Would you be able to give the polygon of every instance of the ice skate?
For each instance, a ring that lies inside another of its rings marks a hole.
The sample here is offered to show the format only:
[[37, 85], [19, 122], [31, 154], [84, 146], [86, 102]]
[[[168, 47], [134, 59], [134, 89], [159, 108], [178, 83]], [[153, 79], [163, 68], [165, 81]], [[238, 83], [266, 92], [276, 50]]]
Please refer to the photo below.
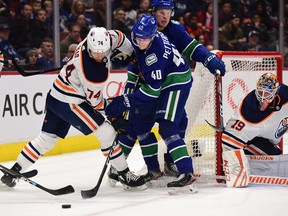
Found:
[[166, 162], [164, 164], [164, 175], [167, 176], [174, 177], [178, 177], [180, 175], [176, 166], [174, 163], [170, 163]]
[[159, 170], [151, 170], [149, 171], [144, 175], [143, 176], [145, 180], [147, 186], [151, 188], [152, 187], [165, 187], [167, 183], [163, 177], [164, 173]]
[[[1, 178], [1, 182], [5, 185], [11, 188], [15, 187], [16, 186], [16, 182], [17, 178], [14, 176], [8, 173], [4, 173], [4, 174]], [[22, 168], [21, 167], [17, 162], [11, 169], [12, 170], [19, 173]]]
[[145, 183], [144, 177], [143, 176], [139, 176], [130, 171], [129, 168], [126, 168], [124, 171], [118, 172], [119, 176], [119, 180], [123, 185], [125, 190], [126, 189], [128, 190], [133, 189], [143, 190], [147, 189], [147, 187]]
[[116, 183], [119, 182], [119, 176], [117, 170], [112, 166], [110, 166], [110, 168], [108, 172], [108, 183], [111, 187], [115, 187]]
[[187, 173], [183, 174], [180, 174], [180, 175], [176, 181], [173, 181], [167, 184], [168, 189], [168, 193], [171, 195], [174, 195], [182, 193], [197, 193], [198, 191], [198, 189], [195, 183], [196, 183], [196, 177], [191, 173]]

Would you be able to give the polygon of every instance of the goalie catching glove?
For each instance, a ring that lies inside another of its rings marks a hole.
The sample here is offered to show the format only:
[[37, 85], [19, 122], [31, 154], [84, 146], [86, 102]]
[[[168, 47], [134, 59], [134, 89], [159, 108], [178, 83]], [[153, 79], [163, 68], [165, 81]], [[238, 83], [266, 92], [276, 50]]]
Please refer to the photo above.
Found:
[[135, 109], [135, 105], [134, 101], [133, 96], [125, 94], [121, 95], [114, 98], [109, 98], [108, 100], [110, 103], [107, 107], [105, 111], [107, 116], [110, 118], [113, 118], [118, 117], [122, 115], [124, 111], [128, 110], [132, 110]]
[[224, 76], [226, 71], [224, 62], [220, 59], [214, 54], [210, 52], [209, 52], [204, 59], [203, 64], [213, 75], [217, 75], [217, 70], [219, 70], [222, 77], [223, 76]]

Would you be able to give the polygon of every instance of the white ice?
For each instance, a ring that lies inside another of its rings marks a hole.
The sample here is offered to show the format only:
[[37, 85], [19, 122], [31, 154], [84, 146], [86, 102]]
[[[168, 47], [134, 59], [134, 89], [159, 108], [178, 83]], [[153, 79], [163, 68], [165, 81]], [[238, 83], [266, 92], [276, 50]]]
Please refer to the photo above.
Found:
[[[249, 215], [270, 216], [274, 215], [283, 216], [288, 214], [288, 187], [255, 185], [251, 185], [246, 188], [228, 188], [224, 185], [215, 183], [207, 184], [198, 184], [199, 192], [196, 194], [186, 194], [174, 196], [168, 195], [167, 188], [149, 188], [144, 191], [127, 191], [123, 190], [119, 183], [115, 188], [108, 187], [106, 174], [96, 197], [90, 199], [82, 200], [80, 190], [93, 188], [97, 182], [103, 166], [105, 159], [99, 150], [88, 151], [41, 158], [38, 162], [30, 168], [38, 170], [38, 175], [32, 179], [46, 187], [54, 189], [62, 187], [71, 184], [75, 189], [75, 193], [61, 196], [54, 196], [43, 191], [25, 182], [21, 181], [12, 189], [0, 189], [0, 216], [7, 216], [94, 216], [98, 215], [109, 216], [129, 216], [133, 215], [138, 216], [177, 216], [238, 216]], [[129, 157], [128, 161], [130, 169], [136, 172], [143, 168], [144, 162], [140, 153], [138, 144]], [[71, 209], [61, 209], [62, 204], [71, 204]], [[5, 166], [11, 167], [13, 162], [1, 163]]]

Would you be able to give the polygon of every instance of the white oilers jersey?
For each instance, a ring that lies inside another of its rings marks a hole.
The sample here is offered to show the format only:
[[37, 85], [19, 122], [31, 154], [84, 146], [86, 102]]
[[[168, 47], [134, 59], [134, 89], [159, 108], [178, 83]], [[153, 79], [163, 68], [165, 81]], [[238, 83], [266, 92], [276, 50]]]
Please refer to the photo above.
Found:
[[92, 58], [89, 55], [87, 51], [87, 39], [84, 39], [77, 47], [73, 55], [66, 64], [61, 70], [57, 78], [54, 82], [50, 94], [55, 98], [61, 101], [68, 103], [79, 104], [85, 101], [93, 107], [97, 109], [101, 109], [104, 105], [103, 90], [107, 80], [110, 74], [110, 70], [111, 66], [110, 57], [113, 51], [117, 49], [127, 56], [131, 56], [133, 52], [132, 46], [129, 40], [125, 36], [122, 32], [118, 31], [111, 30], [107, 32], [109, 32], [111, 39], [111, 50], [107, 57], [106, 61], [101, 63], [97, 62]]
[[225, 127], [225, 130], [222, 135], [222, 142], [236, 146], [241, 147], [249, 141], [256, 137], [261, 137], [267, 139], [274, 144], [278, 144], [288, 128], [288, 87], [285, 85], [281, 85], [279, 92], [275, 97], [274, 101], [269, 105], [266, 110], [260, 111], [259, 107], [259, 103], [255, 95], [255, 90], [251, 92], [242, 100], [237, 109], [227, 123]]

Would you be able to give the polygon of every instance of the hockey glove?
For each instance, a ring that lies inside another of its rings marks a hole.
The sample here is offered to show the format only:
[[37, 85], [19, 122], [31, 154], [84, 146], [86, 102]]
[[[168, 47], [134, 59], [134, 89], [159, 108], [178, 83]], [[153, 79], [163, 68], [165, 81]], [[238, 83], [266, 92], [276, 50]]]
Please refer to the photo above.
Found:
[[134, 101], [133, 97], [131, 95], [123, 94], [123, 95], [115, 97], [116, 98], [108, 98], [110, 99], [107, 99], [111, 101], [109, 105], [107, 107], [105, 111], [107, 116], [111, 118], [117, 117], [122, 115], [124, 111], [129, 110], [131, 110], [135, 108]]
[[222, 77], [223, 76], [224, 76], [226, 71], [224, 62], [220, 59], [214, 54], [210, 52], [206, 55], [203, 65], [214, 75], [217, 75], [217, 70], [219, 70]]
[[122, 116], [120, 116], [116, 118], [108, 118], [108, 119], [111, 123], [114, 129], [120, 133], [121, 134], [127, 134], [128, 132], [128, 123], [129, 121], [124, 119], [124, 117]]

